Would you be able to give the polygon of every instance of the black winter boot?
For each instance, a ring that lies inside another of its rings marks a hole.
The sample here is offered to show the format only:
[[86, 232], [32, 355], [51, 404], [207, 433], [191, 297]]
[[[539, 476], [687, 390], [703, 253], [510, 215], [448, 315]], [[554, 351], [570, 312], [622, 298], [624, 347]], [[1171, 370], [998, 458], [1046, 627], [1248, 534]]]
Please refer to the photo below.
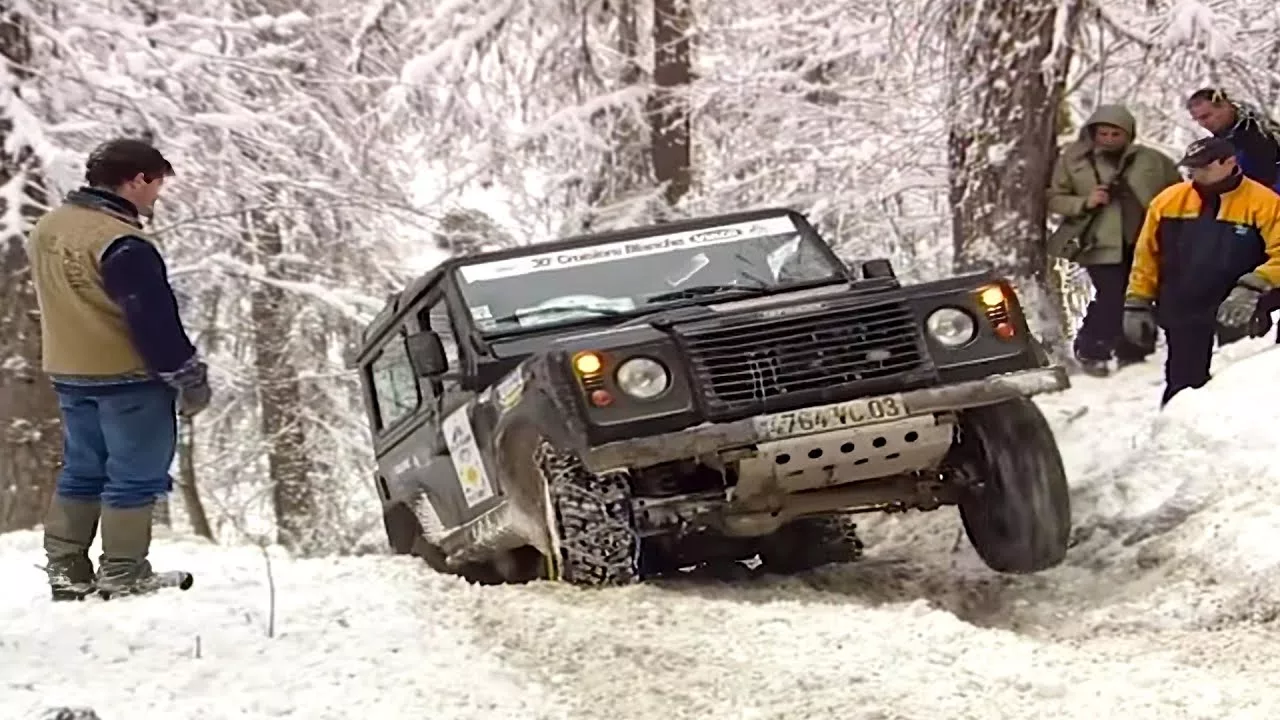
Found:
[[147, 558], [152, 534], [152, 519], [154, 503], [141, 507], [124, 509], [104, 507], [102, 511], [102, 553], [96, 580], [97, 591], [105, 600], [111, 597], [147, 593], [159, 589], [154, 582], [154, 573]]
[[55, 495], [52, 500], [44, 522], [44, 547], [47, 559], [46, 569], [53, 601], [80, 600], [94, 591], [94, 568], [88, 554], [89, 549], [93, 542], [99, 522], [100, 504], [97, 500], [85, 500], [62, 497]]

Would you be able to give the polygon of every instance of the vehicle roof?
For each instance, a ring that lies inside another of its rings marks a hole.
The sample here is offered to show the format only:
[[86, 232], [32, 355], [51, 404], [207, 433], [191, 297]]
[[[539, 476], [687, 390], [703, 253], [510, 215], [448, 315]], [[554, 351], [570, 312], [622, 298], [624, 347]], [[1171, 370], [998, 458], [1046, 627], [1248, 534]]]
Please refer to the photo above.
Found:
[[362, 344], [379, 341], [383, 332], [404, 306], [413, 303], [435, 284], [439, 277], [452, 271], [459, 265], [518, 257], [532, 253], [571, 249], [610, 242], [634, 239], [660, 233], [691, 231], [727, 224], [757, 220], [784, 215], [790, 217], [797, 226], [809, 230], [815, 237], [820, 237], [804, 215], [794, 209], [778, 206], [677, 220], [602, 232], [585, 233], [547, 242], [521, 245], [492, 251], [450, 257], [408, 284], [402, 292], [391, 295], [384, 307], [362, 332]]

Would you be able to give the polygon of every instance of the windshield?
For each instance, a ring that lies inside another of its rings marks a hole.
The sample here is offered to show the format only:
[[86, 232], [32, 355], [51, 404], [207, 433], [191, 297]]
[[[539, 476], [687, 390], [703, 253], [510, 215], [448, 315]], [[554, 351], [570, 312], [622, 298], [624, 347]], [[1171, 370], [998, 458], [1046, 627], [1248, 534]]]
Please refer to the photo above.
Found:
[[790, 284], [843, 278], [844, 270], [816, 240], [800, 233], [790, 217], [782, 216], [699, 230], [681, 232], [461, 266], [458, 273], [462, 295], [478, 327], [484, 332], [504, 332], [603, 316], [653, 310], [677, 302], [726, 294], [767, 292]]

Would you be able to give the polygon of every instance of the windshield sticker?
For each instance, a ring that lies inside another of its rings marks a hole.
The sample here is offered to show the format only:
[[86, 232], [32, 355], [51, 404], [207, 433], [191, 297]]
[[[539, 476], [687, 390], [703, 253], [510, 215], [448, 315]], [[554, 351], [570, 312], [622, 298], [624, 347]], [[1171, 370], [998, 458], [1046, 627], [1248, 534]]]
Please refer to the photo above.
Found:
[[796, 237], [795, 239], [782, 245], [769, 253], [766, 257], [766, 262], [771, 272], [772, 277], [775, 282], [779, 281], [783, 266], [797, 253], [800, 247], [801, 237]]
[[719, 227], [640, 238], [601, 245], [461, 266], [460, 271], [465, 281], [472, 282], [519, 276], [536, 272], [588, 265], [640, 256], [652, 255], [796, 232], [797, 228], [789, 217], [780, 216]]
[[674, 288], [686, 282], [711, 262], [707, 255], [703, 251], [692, 257], [686, 267], [682, 269], [682, 272], [674, 277], [663, 278], [668, 286]]
[[478, 305], [470, 308], [470, 312], [473, 319], [478, 321], [491, 319], [493, 317], [491, 309], [488, 305]]

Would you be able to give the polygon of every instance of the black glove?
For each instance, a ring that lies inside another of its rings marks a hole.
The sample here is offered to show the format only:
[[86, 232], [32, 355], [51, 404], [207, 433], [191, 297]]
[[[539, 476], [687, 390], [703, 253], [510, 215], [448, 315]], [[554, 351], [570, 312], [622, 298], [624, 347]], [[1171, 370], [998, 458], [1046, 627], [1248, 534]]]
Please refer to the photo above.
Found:
[[177, 408], [179, 414], [184, 417], [193, 417], [207, 407], [211, 400], [212, 393], [207, 376], [207, 365], [193, 356], [179, 370], [169, 373], [162, 373], [161, 377], [169, 384], [177, 389], [179, 393]]
[[1157, 326], [1153, 302], [1142, 298], [1131, 297], [1126, 299], [1123, 318], [1123, 333], [1126, 340], [1132, 345], [1149, 353], [1154, 350], [1157, 332]]

